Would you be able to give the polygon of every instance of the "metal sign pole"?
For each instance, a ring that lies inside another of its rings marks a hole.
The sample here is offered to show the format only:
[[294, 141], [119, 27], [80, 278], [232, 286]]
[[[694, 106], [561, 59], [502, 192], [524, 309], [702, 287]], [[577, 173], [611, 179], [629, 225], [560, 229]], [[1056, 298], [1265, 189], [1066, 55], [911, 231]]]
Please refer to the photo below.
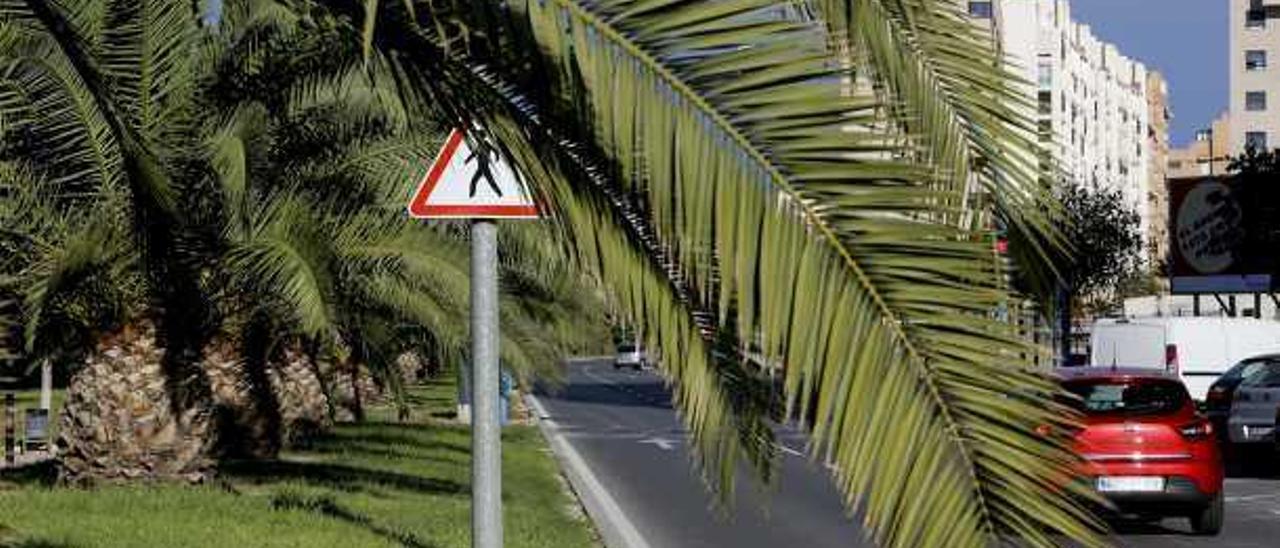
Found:
[[502, 548], [501, 453], [498, 397], [499, 385], [499, 343], [497, 267], [497, 226], [492, 220], [476, 220], [471, 226], [471, 281], [472, 389], [472, 547], [477, 548]]

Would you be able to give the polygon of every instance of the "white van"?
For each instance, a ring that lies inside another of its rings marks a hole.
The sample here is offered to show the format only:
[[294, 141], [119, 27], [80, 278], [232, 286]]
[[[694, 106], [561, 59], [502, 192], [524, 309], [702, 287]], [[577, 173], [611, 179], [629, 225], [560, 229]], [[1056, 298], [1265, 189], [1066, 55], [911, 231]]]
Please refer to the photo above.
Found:
[[1261, 354], [1280, 353], [1280, 322], [1247, 318], [1166, 317], [1162, 318], [1116, 319], [1099, 320], [1094, 324], [1091, 336], [1090, 366], [1146, 367], [1161, 368], [1179, 373], [1194, 399], [1202, 401], [1214, 380], [1233, 365], [1247, 358]]

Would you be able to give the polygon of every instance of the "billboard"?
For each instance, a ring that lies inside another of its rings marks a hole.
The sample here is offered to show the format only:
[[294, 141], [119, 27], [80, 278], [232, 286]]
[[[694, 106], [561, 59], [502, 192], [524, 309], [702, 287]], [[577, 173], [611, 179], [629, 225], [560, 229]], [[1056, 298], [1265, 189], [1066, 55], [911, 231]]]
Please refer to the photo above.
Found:
[[1214, 293], [1249, 293], [1270, 292], [1277, 287], [1277, 244], [1273, 227], [1276, 223], [1269, 200], [1274, 197], [1259, 195], [1260, 184], [1246, 185], [1241, 177], [1169, 179], [1170, 269], [1171, 290], [1175, 294]]

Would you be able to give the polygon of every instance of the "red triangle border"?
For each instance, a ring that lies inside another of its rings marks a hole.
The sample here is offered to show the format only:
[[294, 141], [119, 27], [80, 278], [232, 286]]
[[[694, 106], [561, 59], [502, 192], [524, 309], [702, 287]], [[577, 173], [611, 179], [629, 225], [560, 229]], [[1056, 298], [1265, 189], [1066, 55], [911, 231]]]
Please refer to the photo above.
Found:
[[536, 205], [431, 205], [426, 202], [439, 182], [447, 166], [464, 140], [464, 133], [455, 128], [451, 132], [410, 202], [408, 208], [409, 216], [416, 218], [466, 218], [471, 217], [494, 218], [536, 218], [540, 215]]

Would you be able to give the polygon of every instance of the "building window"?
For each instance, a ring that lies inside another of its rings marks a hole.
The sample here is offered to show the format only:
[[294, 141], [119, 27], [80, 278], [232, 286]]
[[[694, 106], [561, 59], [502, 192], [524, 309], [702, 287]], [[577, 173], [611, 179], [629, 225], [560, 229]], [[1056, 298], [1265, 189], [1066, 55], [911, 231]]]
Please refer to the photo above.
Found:
[[1267, 65], [1267, 55], [1265, 50], [1247, 50], [1245, 53], [1245, 60], [1246, 70], [1252, 71], [1265, 69]]
[[1038, 83], [1041, 88], [1050, 88], [1052, 85], [1052, 63], [1041, 61], [1038, 66]]
[[1267, 110], [1266, 92], [1264, 91], [1247, 91], [1245, 99], [1245, 111], [1263, 111]]
[[982, 19], [991, 19], [993, 16], [993, 3], [990, 1], [970, 1], [968, 4], [968, 9], [970, 16]]
[[1052, 92], [1048, 91], [1040, 91], [1038, 94], [1038, 113], [1042, 115], [1052, 115]]
[[1267, 133], [1259, 131], [1251, 131], [1245, 133], [1245, 145], [1247, 149], [1252, 149], [1260, 151], [1263, 151], [1267, 149]]
[[1266, 26], [1266, 11], [1259, 7], [1247, 10], [1245, 24], [1247, 28], [1261, 28]]

